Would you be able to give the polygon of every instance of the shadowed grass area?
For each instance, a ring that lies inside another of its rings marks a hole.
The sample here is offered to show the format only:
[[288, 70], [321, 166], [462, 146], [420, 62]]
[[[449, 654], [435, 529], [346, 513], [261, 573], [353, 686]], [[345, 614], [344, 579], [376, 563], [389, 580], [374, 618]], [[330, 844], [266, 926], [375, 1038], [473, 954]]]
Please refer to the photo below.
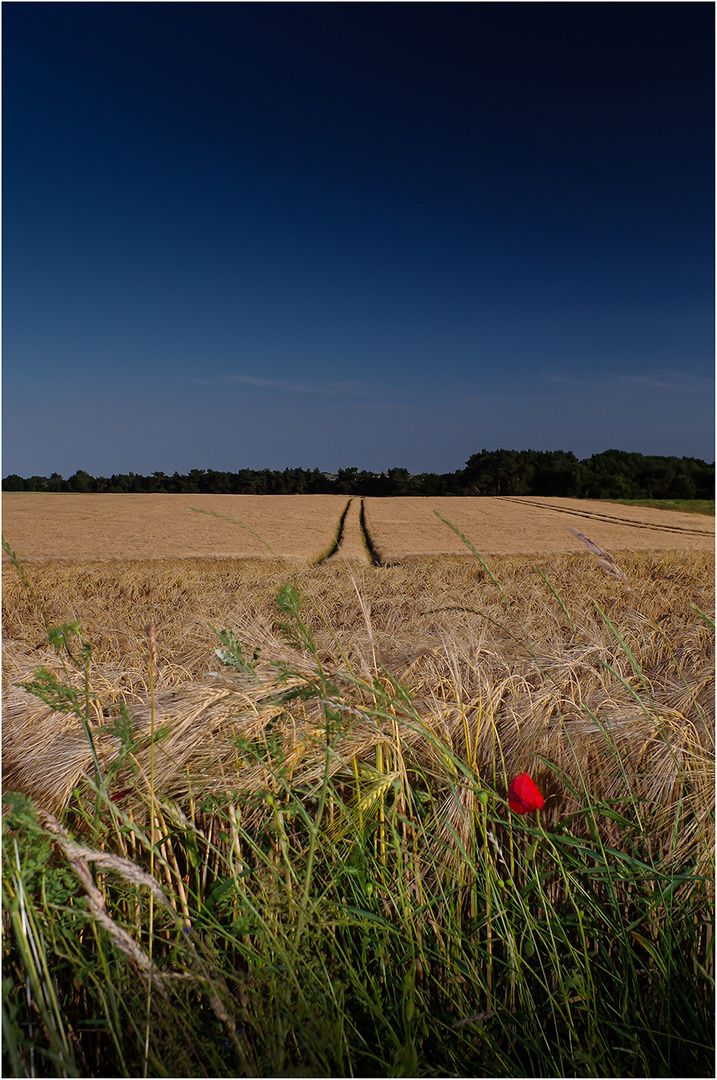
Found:
[[611, 499], [606, 501], [628, 505], [652, 507], [665, 510], [680, 511], [686, 513], [696, 513], [711, 516], [715, 516], [715, 499]]
[[[16, 1075], [713, 1076], [714, 994], [714, 674], [713, 559], [704, 553], [614, 559], [598, 553], [547, 560], [425, 560], [400, 567], [242, 568], [163, 568], [98, 568], [76, 572], [77, 600], [48, 567], [32, 569], [34, 600], [23, 581], [3, 591], [9, 679], [5, 699], [3, 871], [5, 1069]], [[539, 812], [516, 814], [507, 805], [509, 781], [528, 771], [546, 799]], [[156, 668], [146, 636], [114, 637], [106, 613], [124, 622], [123, 603], [142, 624], [159, 610]], [[189, 619], [195, 603], [213, 625], [233, 627], [214, 633]], [[56, 650], [35, 652], [48, 623]], [[90, 635], [66, 616], [87, 610]]]

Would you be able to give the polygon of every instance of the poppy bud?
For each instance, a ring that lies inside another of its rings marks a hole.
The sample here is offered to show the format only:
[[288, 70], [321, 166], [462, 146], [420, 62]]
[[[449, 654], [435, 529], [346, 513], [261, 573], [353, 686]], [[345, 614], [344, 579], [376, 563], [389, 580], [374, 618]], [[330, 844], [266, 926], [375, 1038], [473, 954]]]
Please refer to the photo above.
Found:
[[522, 773], [514, 778], [508, 788], [508, 798], [510, 809], [519, 814], [524, 814], [541, 808], [544, 804], [543, 797], [535, 784], [527, 773]]

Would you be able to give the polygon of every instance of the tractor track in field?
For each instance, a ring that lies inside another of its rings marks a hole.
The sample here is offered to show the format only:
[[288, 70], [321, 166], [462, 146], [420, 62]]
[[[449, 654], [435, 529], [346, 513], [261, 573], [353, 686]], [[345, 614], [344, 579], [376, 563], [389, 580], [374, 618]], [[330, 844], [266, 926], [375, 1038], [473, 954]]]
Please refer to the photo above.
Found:
[[641, 522], [625, 517], [590, 511], [583, 511], [556, 505], [539, 502], [526, 497], [512, 496], [502, 496], [503, 500], [530, 506], [552, 514], [557, 513], [579, 517], [584, 520], [593, 521], [597, 520], [650, 531], [675, 533], [680, 535], [705, 536], [707, 529], [692, 529], [686, 526], [648, 522]]
[[338, 560], [353, 560], [375, 566], [381, 565], [381, 559], [375, 547], [366, 519], [364, 498], [350, 498], [339, 522], [334, 549], [322, 562], [330, 562]]

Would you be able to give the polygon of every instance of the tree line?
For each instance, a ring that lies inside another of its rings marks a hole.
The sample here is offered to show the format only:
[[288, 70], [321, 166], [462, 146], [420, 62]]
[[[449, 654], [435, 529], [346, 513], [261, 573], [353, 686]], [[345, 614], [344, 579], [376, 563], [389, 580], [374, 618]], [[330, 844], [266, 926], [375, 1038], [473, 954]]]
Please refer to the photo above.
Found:
[[671, 499], [714, 498], [715, 484], [714, 465], [696, 458], [655, 456], [611, 450], [580, 460], [570, 451], [484, 450], [469, 457], [464, 468], [445, 474], [427, 473], [411, 474], [404, 468], [393, 468], [378, 474], [356, 468], [344, 468], [333, 474], [314, 469], [288, 468], [282, 471], [245, 469], [234, 472], [194, 468], [187, 474], [155, 472], [148, 476], [132, 473], [95, 478], [82, 469], [65, 479], [61, 474], [23, 478], [14, 473], [2, 479], [2, 491], [36, 491], [84, 493], [279, 494], [340, 494], [362, 496], [484, 496], [531, 495], [607, 499]]

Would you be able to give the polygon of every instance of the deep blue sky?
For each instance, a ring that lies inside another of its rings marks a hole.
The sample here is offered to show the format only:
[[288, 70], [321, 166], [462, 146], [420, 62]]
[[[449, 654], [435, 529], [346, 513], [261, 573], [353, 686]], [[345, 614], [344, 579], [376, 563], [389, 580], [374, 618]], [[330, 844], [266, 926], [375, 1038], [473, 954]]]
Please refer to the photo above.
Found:
[[3, 3], [3, 475], [139, 472], [300, 466], [450, 472], [481, 448], [568, 449], [583, 457], [609, 448], [714, 459], [714, 6], [710, 3], [78, 3]]

